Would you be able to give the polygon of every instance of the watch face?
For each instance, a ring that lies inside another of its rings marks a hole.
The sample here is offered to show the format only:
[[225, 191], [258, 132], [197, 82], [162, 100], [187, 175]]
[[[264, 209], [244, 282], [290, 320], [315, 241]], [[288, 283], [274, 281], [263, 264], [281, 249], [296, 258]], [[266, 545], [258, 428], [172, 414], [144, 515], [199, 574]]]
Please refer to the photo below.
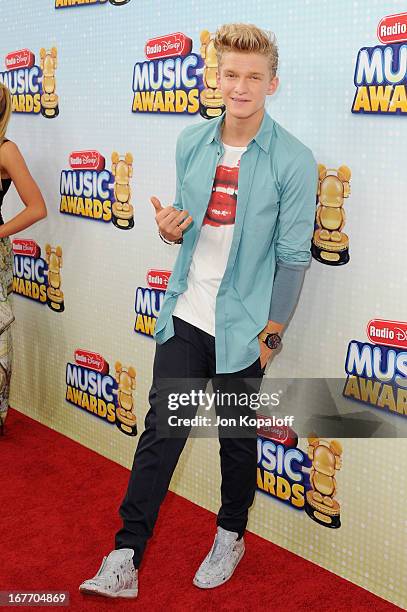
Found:
[[268, 347], [268, 348], [273, 349], [277, 348], [281, 341], [281, 340], [280, 336], [276, 333], [272, 334], [269, 334], [266, 339], [266, 343]]

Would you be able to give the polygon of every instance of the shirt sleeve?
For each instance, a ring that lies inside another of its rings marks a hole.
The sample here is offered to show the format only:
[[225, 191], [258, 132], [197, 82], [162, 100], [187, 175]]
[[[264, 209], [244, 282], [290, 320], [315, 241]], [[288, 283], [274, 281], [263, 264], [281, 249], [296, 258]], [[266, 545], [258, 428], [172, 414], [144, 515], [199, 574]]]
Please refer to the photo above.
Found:
[[317, 164], [310, 150], [306, 149], [298, 155], [289, 167], [283, 181], [280, 196], [280, 206], [275, 244], [276, 260], [276, 272], [274, 278], [272, 296], [269, 312], [269, 320], [285, 323], [288, 319], [297, 301], [303, 282], [305, 271], [311, 260], [311, 254], [310, 250], [315, 221], [317, 184], [318, 178]]
[[269, 319], [278, 323], [285, 324], [289, 318], [297, 302], [301, 289], [306, 269], [302, 266], [288, 266], [283, 263], [278, 263], [274, 279], [272, 296], [269, 314]]
[[182, 133], [177, 137], [176, 148], [176, 189], [175, 200], [173, 204], [174, 208], [175, 208], [181, 211], [183, 208], [181, 193], [181, 189], [184, 173], [183, 153], [182, 140]]

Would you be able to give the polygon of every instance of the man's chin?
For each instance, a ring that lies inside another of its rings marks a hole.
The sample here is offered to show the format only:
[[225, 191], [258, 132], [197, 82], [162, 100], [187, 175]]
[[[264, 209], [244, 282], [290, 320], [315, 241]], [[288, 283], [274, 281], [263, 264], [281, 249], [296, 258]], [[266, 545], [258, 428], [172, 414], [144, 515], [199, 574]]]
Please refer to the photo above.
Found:
[[254, 115], [257, 112], [256, 109], [250, 108], [238, 108], [237, 109], [235, 105], [229, 105], [231, 106], [226, 105], [226, 112], [228, 115], [237, 119], [247, 119]]

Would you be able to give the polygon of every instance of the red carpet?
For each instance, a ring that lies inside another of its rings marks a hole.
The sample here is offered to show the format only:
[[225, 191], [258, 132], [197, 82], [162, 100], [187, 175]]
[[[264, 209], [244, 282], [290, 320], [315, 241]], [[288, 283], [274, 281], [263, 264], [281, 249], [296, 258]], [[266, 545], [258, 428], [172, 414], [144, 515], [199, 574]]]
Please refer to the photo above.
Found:
[[[200, 591], [190, 583], [196, 569], [212, 543], [215, 527], [214, 515], [198, 506], [169, 492], [161, 511], [154, 538], [147, 549], [140, 572], [139, 583], [140, 594], [136, 600], [115, 600], [81, 595], [78, 591], [78, 584], [96, 573], [103, 555], [113, 549], [113, 537], [120, 524], [117, 509], [127, 485], [128, 474], [127, 470], [12, 409], [7, 420], [5, 437], [0, 437], [1, 475], [0, 497], [1, 549], [0, 590], [61, 590], [70, 592], [70, 610], [100, 611], [113, 607], [118, 611], [144, 608], [150, 611], [173, 610], [247, 611], [268, 608], [276, 612], [298, 612], [308, 610], [323, 612], [342, 612], [354, 610], [388, 611], [400, 609], [323, 569], [263, 539], [248, 533], [246, 537], [246, 553], [231, 581], [212, 591]], [[54, 609], [35, 606], [31, 609]]]

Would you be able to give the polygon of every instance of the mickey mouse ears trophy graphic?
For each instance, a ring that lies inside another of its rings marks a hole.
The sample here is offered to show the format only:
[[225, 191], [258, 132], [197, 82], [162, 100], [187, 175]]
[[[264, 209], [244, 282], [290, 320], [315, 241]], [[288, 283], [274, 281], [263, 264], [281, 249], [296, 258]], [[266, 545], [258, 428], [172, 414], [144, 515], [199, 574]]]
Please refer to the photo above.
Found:
[[42, 80], [42, 90], [43, 92], [40, 99], [41, 109], [41, 114], [47, 118], [54, 118], [59, 114], [58, 99], [56, 92], [56, 84], [55, 73], [57, 66], [57, 51], [56, 47], [52, 47], [48, 52], [45, 48], [40, 48], [40, 67], [43, 73]]
[[344, 198], [348, 197], [350, 193], [350, 184], [351, 171], [345, 164], [337, 169], [328, 169], [323, 165], [319, 163], [318, 168], [319, 175], [318, 190], [318, 204], [316, 218], [316, 223], [318, 227], [314, 232], [311, 251], [314, 258], [324, 264], [340, 266], [349, 262], [349, 238], [342, 230], [345, 224]]
[[216, 78], [216, 74], [218, 65], [215, 47], [214, 46], [213, 37], [208, 30], [203, 30], [200, 35], [201, 46], [200, 53], [204, 61], [203, 78], [204, 88], [200, 94], [200, 98], [199, 111], [202, 117], [208, 119], [220, 116], [224, 112], [225, 108], [221, 92], [217, 87]]
[[128, 152], [124, 155], [120, 156], [118, 152], [113, 152], [111, 157], [112, 163], [112, 173], [115, 179], [114, 184], [114, 201], [112, 207], [112, 221], [115, 226], [121, 229], [131, 229], [134, 225], [134, 211], [133, 207], [130, 203], [131, 197], [131, 193], [130, 180], [133, 174], [133, 158], [132, 154]]
[[48, 277], [47, 298], [47, 305], [53, 310], [57, 312], [64, 312], [64, 295], [61, 286], [61, 273], [60, 271], [62, 267], [62, 248], [58, 246], [54, 248], [49, 244], [46, 244], [45, 249], [46, 257], [45, 255], [45, 260], [48, 265], [48, 269], [47, 273]]
[[336, 481], [334, 477], [337, 470], [341, 469], [342, 463], [342, 446], [337, 440], [329, 441], [319, 437], [315, 434], [311, 434], [308, 438], [308, 456], [312, 463], [310, 474], [310, 483], [312, 488], [307, 491], [305, 504], [304, 508], [308, 516], [321, 525], [332, 528], [338, 528], [341, 526], [340, 517], [340, 506], [338, 502], [334, 497], [337, 490]]
[[136, 370], [131, 366], [125, 369], [119, 361], [115, 363], [115, 379], [118, 384], [117, 395], [116, 420], [116, 425], [120, 430], [128, 435], [133, 436], [137, 435], [137, 420], [134, 409], [133, 391], [136, 386]]

